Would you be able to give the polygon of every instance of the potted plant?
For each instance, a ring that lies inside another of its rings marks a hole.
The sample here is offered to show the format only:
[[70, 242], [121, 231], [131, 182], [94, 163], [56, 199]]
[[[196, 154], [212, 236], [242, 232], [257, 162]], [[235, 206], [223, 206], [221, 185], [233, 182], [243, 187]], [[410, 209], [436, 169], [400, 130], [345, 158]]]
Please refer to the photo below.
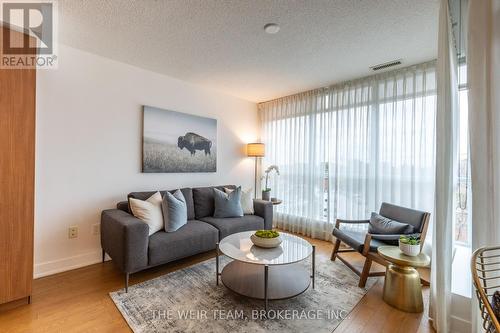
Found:
[[269, 177], [270, 173], [274, 170], [278, 176], [280, 175], [278, 166], [274, 165], [270, 165], [265, 171], [265, 176], [262, 177], [262, 179], [265, 179], [265, 186], [263, 190], [262, 191], [262, 200], [264, 200], [269, 201], [271, 196], [271, 190], [268, 186]]
[[402, 252], [406, 255], [411, 256], [417, 256], [420, 252], [420, 238], [415, 236], [409, 236], [402, 235], [399, 239], [399, 247]]
[[280, 236], [279, 232], [272, 230], [258, 230], [253, 234], [252, 234], [250, 238], [254, 245], [265, 248], [273, 248], [278, 246], [281, 244], [282, 240]]

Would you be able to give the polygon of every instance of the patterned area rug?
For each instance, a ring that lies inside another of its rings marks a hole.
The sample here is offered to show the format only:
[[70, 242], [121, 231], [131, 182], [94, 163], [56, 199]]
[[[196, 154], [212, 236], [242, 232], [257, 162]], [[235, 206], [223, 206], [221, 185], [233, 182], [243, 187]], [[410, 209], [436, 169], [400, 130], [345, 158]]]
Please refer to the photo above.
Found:
[[[128, 294], [123, 289], [109, 294], [134, 333], [167, 332], [311, 332], [317, 333], [332, 332], [349, 313], [373, 284], [374, 280], [370, 278], [365, 289], [358, 288], [358, 277], [341, 263], [318, 258], [316, 265], [315, 289], [310, 288], [297, 297], [285, 300], [269, 302], [269, 311], [266, 317], [263, 301], [247, 299], [231, 292], [221, 282], [218, 287], [215, 283], [215, 259], [211, 259], [187, 268], [129, 287]], [[223, 263], [230, 262], [225, 257], [221, 257]]]

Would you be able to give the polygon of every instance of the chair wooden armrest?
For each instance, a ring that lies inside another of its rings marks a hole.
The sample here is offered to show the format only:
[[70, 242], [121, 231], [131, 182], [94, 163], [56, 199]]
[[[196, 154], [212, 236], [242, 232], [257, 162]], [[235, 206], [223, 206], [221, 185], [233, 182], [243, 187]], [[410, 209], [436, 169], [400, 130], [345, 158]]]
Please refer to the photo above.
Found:
[[369, 220], [349, 220], [337, 219], [336, 221], [335, 228], [340, 228], [340, 224], [342, 223], [345, 224], [365, 224], [369, 223]]
[[368, 233], [365, 236], [365, 240], [364, 242], [362, 254], [366, 257], [369, 254], [370, 250], [370, 245], [372, 238], [372, 234]]

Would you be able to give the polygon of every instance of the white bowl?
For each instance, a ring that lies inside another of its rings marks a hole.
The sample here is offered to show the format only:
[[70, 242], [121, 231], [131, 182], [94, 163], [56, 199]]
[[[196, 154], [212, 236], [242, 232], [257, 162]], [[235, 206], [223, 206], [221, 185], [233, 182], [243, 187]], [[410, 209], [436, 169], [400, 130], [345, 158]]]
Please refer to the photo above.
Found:
[[277, 247], [281, 244], [282, 240], [280, 236], [273, 238], [263, 238], [259, 237], [254, 234], [252, 234], [250, 238], [254, 245], [265, 248], [273, 248]]
[[416, 245], [413, 245], [402, 243], [399, 241], [399, 248], [405, 255], [410, 256], [416, 256], [420, 254], [420, 244]]

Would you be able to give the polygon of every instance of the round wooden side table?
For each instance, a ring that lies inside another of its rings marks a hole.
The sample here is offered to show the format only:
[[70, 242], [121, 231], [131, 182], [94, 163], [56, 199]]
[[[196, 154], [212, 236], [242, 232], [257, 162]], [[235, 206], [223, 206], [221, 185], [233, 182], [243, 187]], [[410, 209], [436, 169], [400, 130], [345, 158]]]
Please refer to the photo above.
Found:
[[414, 268], [427, 266], [430, 262], [429, 256], [421, 252], [418, 256], [413, 257], [403, 254], [398, 246], [380, 246], [377, 251], [381, 257], [389, 262], [389, 264], [386, 270], [383, 292], [383, 298], [386, 303], [400, 310], [407, 312], [419, 313], [423, 311], [423, 300], [419, 272]]

